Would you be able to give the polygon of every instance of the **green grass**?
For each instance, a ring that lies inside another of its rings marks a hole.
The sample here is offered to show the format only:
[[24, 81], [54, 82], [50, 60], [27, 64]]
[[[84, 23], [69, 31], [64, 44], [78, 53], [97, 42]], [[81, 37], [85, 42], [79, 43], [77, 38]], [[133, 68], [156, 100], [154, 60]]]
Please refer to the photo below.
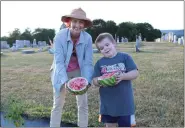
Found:
[[[136, 117], [137, 127], [149, 127], [151, 126], [156, 127], [184, 127], [184, 79], [184, 63], [183, 54], [184, 47], [179, 45], [165, 42], [161, 43], [148, 42], [144, 42], [141, 48], [142, 52], [138, 53], [135, 52], [134, 43], [118, 44], [117, 48], [120, 51], [130, 53], [138, 67], [140, 75], [133, 83], [135, 97]], [[47, 52], [36, 53], [32, 54], [22, 54], [20, 51], [16, 52], [11, 52], [4, 50], [1, 56], [1, 109], [6, 112], [10, 101], [9, 96], [14, 96], [14, 98], [19, 99], [20, 103], [25, 105], [23, 113], [33, 118], [50, 117], [50, 113], [52, 106], [52, 86], [50, 80], [50, 72], [49, 70], [53, 60], [53, 56]], [[98, 88], [92, 87], [88, 90], [89, 112], [89, 126], [104, 126], [98, 122], [99, 100]], [[63, 111], [62, 120], [66, 122], [77, 123], [77, 117], [76, 98], [67, 92], [66, 102]], [[98, 53], [94, 53], [94, 63], [102, 56]]]

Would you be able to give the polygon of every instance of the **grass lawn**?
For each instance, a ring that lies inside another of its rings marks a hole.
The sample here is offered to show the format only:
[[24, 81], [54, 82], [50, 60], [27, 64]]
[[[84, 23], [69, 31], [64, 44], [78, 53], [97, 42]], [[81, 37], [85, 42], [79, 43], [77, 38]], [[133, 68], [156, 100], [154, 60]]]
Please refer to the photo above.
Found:
[[[117, 45], [118, 51], [127, 52], [132, 56], [138, 67], [140, 75], [137, 79], [133, 81], [133, 85], [135, 96], [136, 118], [137, 126], [140, 127], [183, 127], [184, 125], [184, 54], [184, 46], [165, 42], [161, 43], [149, 42], [143, 42], [143, 46], [141, 48], [142, 52], [136, 54], [134, 47], [134, 42], [130, 43]], [[1, 111], [14, 111], [8, 106], [12, 105], [11, 102], [13, 100], [20, 104], [18, 108], [22, 110], [23, 113], [33, 118], [50, 117], [50, 113], [52, 106], [52, 86], [50, 80], [50, 72], [49, 70], [53, 60], [53, 56], [47, 52], [36, 53], [32, 54], [22, 54], [21, 51], [15, 52], [10, 52], [6, 50], [3, 50], [3, 55], [1, 55]], [[99, 101], [98, 88], [92, 87], [88, 90], [89, 110], [89, 126], [104, 126], [98, 122]], [[77, 123], [77, 117], [76, 98], [68, 92], [67, 94], [66, 101], [63, 112], [62, 120], [66, 122]], [[94, 63], [102, 56], [98, 53], [94, 53]]]

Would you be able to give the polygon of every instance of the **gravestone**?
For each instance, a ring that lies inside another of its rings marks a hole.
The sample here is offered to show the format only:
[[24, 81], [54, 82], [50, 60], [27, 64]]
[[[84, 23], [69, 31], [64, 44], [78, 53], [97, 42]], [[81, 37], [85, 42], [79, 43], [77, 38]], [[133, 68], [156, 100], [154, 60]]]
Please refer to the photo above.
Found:
[[125, 38], [125, 42], [128, 42], [128, 38]]
[[24, 40], [24, 47], [30, 47], [31, 45], [30, 41], [28, 40]]
[[184, 37], [183, 36], [181, 37], [182, 43], [184, 46]]
[[146, 38], [144, 38], [145, 43], [146, 42]]
[[168, 37], [169, 38], [168, 34], [165, 34], [165, 41], [168, 41]]
[[183, 39], [182, 38], [178, 38], [178, 44], [182, 45], [183, 43]]
[[121, 37], [121, 42], [124, 43], [124, 39], [125, 38]]
[[174, 34], [173, 43], [177, 43], [177, 36], [175, 35]]
[[169, 38], [168, 39], [169, 42], [173, 42], [173, 32], [169, 32], [168, 35]]
[[6, 42], [8, 41], [1, 41], [1, 49], [9, 49], [10, 47], [10, 45]]
[[32, 45], [34, 48], [37, 47], [37, 43], [35, 38], [33, 41], [33, 45]]
[[99, 53], [99, 50], [97, 49], [93, 49], [93, 53]]
[[17, 48], [24, 48], [24, 40], [16, 40], [15, 43]]
[[41, 47], [45, 47], [46, 45], [46, 41], [38, 41], [38, 46]]
[[13, 44], [12, 48], [11, 46], [11, 51], [14, 52], [18, 50], [18, 47], [16, 47], [16, 44]]
[[117, 43], [119, 43], [119, 37], [117, 37]]
[[159, 38], [155, 39], [155, 42], [160, 42], [161, 40], [162, 39]]

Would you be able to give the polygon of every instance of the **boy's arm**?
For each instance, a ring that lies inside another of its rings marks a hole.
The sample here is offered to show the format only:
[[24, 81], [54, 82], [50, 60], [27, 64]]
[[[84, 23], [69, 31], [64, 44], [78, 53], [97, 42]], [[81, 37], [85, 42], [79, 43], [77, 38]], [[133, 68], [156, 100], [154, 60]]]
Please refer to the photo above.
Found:
[[116, 74], [116, 79], [117, 83], [116, 81], [117, 85], [120, 81], [125, 80], [132, 80], [137, 78], [139, 74], [138, 70], [136, 69], [134, 70], [132, 70], [126, 73], [121, 73], [117, 75]]
[[118, 83], [123, 80], [132, 80], [137, 78], [139, 74], [138, 69], [134, 61], [131, 56], [127, 54], [127, 58], [125, 62], [126, 70], [126, 72], [121, 73], [117, 75], [116, 74], [116, 79], [117, 83]]

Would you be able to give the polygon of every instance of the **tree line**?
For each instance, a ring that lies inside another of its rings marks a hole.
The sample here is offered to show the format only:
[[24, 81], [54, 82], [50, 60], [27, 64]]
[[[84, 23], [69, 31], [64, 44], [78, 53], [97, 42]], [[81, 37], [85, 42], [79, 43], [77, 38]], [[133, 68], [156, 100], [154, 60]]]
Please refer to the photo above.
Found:
[[[159, 29], [155, 29], [152, 25], [146, 22], [144, 23], [143, 23], [123, 22], [117, 25], [116, 24], [115, 22], [111, 20], [107, 21], [107, 22], [102, 19], [96, 19], [91, 22], [93, 22], [93, 26], [89, 28], [85, 29], [85, 31], [89, 33], [92, 37], [93, 41], [94, 42], [96, 38], [100, 33], [105, 32], [109, 32], [114, 37], [119, 37], [119, 40], [121, 40], [121, 37], [127, 38], [129, 42], [130, 41], [135, 41], [136, 35], [138, 35], [140, 32], [142, 36], [142, 40], [145, 39], [148, 41], [153, 41], [157, 38], [160, 38], [161, 36], [161, 32]], [[52, 41], [56, 33], [54, 29], [38, 28], [36, 28], [32, 33], [31, 30], [28, 28], [27, 27], [23, 33], [22, 34], [18, 28], [17, 27], [14, 31], [10, 32], [8, 36], [1, 37], [1, 40], [5, 40], [6, 41], [12, 46], [12, 45], [15, 41], [16, 40], [30, 40], [32, 43], [33, 39], [36, 39], [38, 41], [46, 41], [48, 45], [49, 43], [48, 36]]]

